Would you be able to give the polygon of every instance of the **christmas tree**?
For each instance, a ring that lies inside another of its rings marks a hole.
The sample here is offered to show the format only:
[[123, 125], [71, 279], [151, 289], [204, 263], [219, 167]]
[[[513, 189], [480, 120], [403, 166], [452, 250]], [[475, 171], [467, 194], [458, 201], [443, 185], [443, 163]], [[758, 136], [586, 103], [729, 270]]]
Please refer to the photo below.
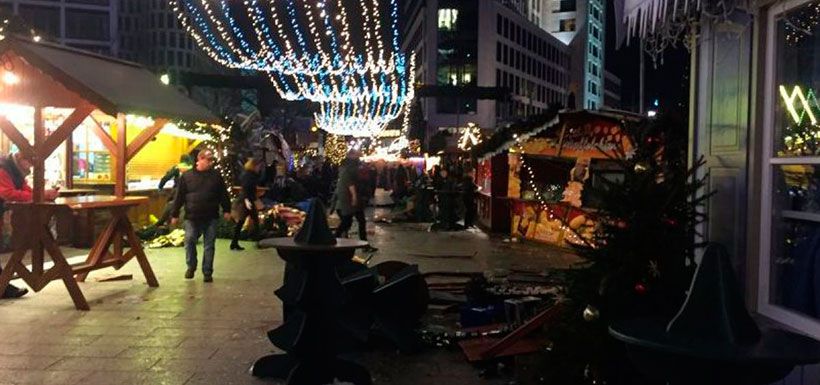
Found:
[[692, 168], [688, 168], [686, 128], [684, 121], [675, 116], [667, 115], [638, 123], [625, 123], [625, 132], [631, 140], [633, 150], [628, 153], [622, 148], [612, 159], [622, 172], [622, 178], [603, 179], [599, 186], [589, 186], [585, 193], [599, 203], [600, 224], [592, 241], [576, 248], [583, 262], [568, 272], [566, 293], [568, 308], [564, 318], [549, 331], [553, 345], [544, 376], [552, 383], [585, 383], [640, 384], [628, 369], [629, 365], [621, 346], [608, 336], [608, 325], [614, 320], [645, 315], [671, 316], [682, 302], [695, 267], [694, 255], [697, 248], [697, 227], [706, 217], [699, 209], [711, 194], [704, 191], [706, 176], [696, 174], [704, 162], [700, 159]]

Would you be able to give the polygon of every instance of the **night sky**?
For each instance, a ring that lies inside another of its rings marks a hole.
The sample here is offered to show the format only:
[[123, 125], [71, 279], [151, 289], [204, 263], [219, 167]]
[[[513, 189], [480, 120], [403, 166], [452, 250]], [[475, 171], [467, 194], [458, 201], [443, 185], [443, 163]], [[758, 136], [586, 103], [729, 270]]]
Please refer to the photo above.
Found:
[[[683, 47], [667, 50], [663, 57], [663, 63], [653, 64], [652, 58], [647, 55], [645, 59], [646, 72], [645, 85], [645, 101], [647, 105], [657, 98], [660, 103], [661, 110], [678, 108], [686, 116], [688, 105], [689, 83], [689, 63], [690, 57], [688, 51]], [[622, 78], [622, 108], [628, 110], [638, 111], [639, 87], [639, 41], [633, 37], [628, 46], [624, 43], [621, 48], [616, 49], [614, 2], [609, 1], [607, 14], [606, 69]]]

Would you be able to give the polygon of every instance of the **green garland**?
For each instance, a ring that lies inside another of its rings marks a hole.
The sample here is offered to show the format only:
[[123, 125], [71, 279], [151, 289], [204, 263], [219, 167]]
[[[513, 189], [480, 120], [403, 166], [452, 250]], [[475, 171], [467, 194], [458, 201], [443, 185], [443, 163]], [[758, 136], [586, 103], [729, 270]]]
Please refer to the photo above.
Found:
[[222, 122], [229, 122], [225, 125], [193, 123], [184, 121], [174, 122], [178, 127], [193, 134], [207, 136], [212, 139], [202, 141], [204, 146], [215, 151], [218, 159], [214, 167], [220, 174], [229, 190], [229, 194], [234, 195], [231, 188], [237, 179], [238, 171], [236, 167], [237, 162], [236, 155], [238, 152], [231, 148], [233, 143], [237, 143], [234, 139], [239, 128], [229, 117], [224, 117]]

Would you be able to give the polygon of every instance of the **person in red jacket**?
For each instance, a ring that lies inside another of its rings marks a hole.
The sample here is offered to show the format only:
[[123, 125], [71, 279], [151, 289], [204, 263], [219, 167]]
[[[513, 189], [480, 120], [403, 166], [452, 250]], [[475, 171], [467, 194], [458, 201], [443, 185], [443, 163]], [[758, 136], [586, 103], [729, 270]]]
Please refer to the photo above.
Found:
[[[32, 190], [25, 180], [26, 175], [28, 175], [32, 166], [31, 160], [19, 152], [0, 159], [0, 219], [5, 211], [5, 202], [24, 202], [32, 200]], [[28, 290], [24, 288], [21, 289], [9, 284], [0, 298], [19, 298], [26, 294]], [[52, 200], [56, 198], [58, 193], [56, 190], [45, 190], [45, 199]]]

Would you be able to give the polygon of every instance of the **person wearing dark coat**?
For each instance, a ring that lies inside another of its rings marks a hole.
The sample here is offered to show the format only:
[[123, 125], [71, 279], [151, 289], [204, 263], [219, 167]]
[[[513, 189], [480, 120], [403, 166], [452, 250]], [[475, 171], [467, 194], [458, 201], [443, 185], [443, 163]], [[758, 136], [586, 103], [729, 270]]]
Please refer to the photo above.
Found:
[[[347, 233], [352, 227], [354, 216], [358, 224], [359, 238], [364, 241], [367, 241], [367, 235], [365, 209], [370, 196], [369, 191], [364, 191], [367, 187], [367, 182], [362, 180], [360, 170], [361, 163], [359, 159], [361, 154], [356, 150], [351, 150], [340, 166], [338, 179], [335, 192], [334, 206], [341, 220], [339, 227], [335, 230], [335, 237], [339, 238]], [[369, 245], [363, 250], [374, 253], [377, 249]]]
[[250, 217], [252, 225], [252, 232], [253, 236], [257, 235], [259, 230], [259, 220], [258, 211], [255, 203], [257, 199], [257, 188], [260, 182], [263, 163], [250, 158], [245, 164], [243, 173], [239, 176], [242, 190], [239, 198], [245, 209], [240, 211], [243, 213], [238, 219], [234, 229], [234, 232], [230, 249], [241, 251], [245, 249], [239, 245], [239, 238], [246, 219]]
[[203, 150], [198, 153], [196, 163], [194, 168], [182, 174], [174, 201], [171, 222], [173, 226], [178, 225], [181, 208], [185, 207], [185, 244], [187, 269], [185, 275], [185, 279], [193, 279], [197, 266], [197, 251], [196, 246], [199, 236], [203, 236], [203, 258], [202, 269], [205, 282], [214, 282], [212, 277], [215, 250], [216, 230], [221, 207], [225, 220], [231, 220], [231, 206], [227, 188], [222, 177], [213, 167], [215, 160], [212, 150]]

